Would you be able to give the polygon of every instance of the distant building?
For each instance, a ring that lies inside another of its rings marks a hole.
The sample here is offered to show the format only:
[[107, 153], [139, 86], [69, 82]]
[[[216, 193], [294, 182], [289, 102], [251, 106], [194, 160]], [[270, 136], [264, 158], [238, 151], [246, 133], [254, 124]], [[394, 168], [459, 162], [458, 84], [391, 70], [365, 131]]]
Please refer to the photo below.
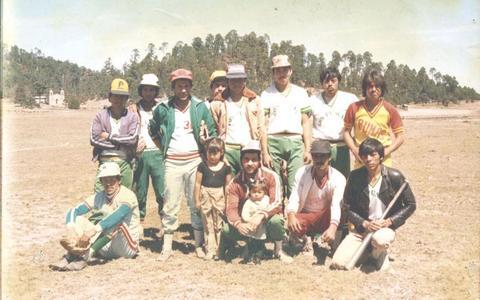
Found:
[[41, 95], [39, 96], [35, 96], [33, 97], [36, 104], [46, 104], [48, 101], [46, 96], [45, 95]]
[[50, 89], [48, 99], [48, 104], [52, 106], [56, 106], [63, 107], [66, 105], [64, 103], [65, 99], [64, 91], [65, 90], [61, 89], [59, 94], [54, 94], [52, 89]]

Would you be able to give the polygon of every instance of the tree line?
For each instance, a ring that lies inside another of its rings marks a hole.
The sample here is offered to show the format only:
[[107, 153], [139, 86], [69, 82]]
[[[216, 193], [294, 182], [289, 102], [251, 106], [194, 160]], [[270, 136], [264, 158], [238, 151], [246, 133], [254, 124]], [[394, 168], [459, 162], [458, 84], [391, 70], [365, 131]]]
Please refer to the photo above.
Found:
[[50, 89], [57, 90], [64, 88], [67, 100], [83, 102], [88, 99], [106, 98], [111, 80], [116, 77], [121, 77], [127, 80], [131, 87], [132, 97], [137, 98], [136, 91], [142, 75], [146, 73], [154, 73], [160, 78], [161, 94], [170, 94], [169, 73], [178, 68], [186, 68], [192, 70], [194, 77], [193, 94], [203, 98], [209, 96], [209, 76], [215, 69], [225, 69], [229, 63], [240, 63], [245, 65], [248, 75], [248, 86], [259, 93], [271, 83], [271, 58], [278, 54], [288, 54], [294, 71], [291, 81], [306, 87], [321, 88], [320, 74], [326, 67], [337, 67], [342, 75], [340, 88], [361, 96], [361, 80], [364, 73], [373, 67], [383, 71], [388, 85], [387, 99], [397, 104], [437, 101], [446, 104], [460, 100], [480, 100], [480, 95], [472, 88], [460, 85], [454, 76], [443, 74], [434, 68], [421, 67], [418, 71], [405, 64], [398, 64], [393, 59], [385, 66], [380, 62], [374, 61], [371, 52], [355, 53], [351, 50], [343, 54], [334, 50], [328, 62], [324, 53], [315, 54], [308, 52], [304, 45], [293, 45], [291, 41], [271, 42], [268, 34], [258, 35], [253, 32], [241, 36], [233, 29], [224, 36], [209, 34], [205, 38], [195, 37], [191, 43], [178, 42], [169, 50], [169, 44], [164, 42], [158, 47], [152, 43], [147, 45], [146, 53], [143, 57], [138, 49], [133, 49], [128, 61], [119, 69], [114, 66], [110, 57], [105, 62], [103, 68], [99, 71], [92, 70], [67, 61], [62, 61], [46, 56], [38, 49], [29, 52], [14, 45], [5, 54], [6, 73], [4, 93], [24, 106], [32, 106], [33, 95], [45, 95]]

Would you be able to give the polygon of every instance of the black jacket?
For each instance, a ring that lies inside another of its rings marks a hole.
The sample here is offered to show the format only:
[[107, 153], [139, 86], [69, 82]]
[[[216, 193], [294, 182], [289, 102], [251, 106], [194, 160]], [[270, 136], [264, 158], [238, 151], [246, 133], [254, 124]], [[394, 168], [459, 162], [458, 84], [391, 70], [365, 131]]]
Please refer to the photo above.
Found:
[[[368, 220], [369, 212], [369, 205], [368, 172], [365, 166], [351, 172], [346, 185], [344, 195], [344, 207], [348, 213], [348, 219], [356, 228], [357, 232], [362, 232], [366, 229], [362, 226], [363, 221]], [[396, 229], [405, 223], [406, 219], [412, 215], [416, 208], [416, 203], [415, 198], [411, 190], [408, 184], [392, 208], [386, 218], [391, 218], [392, 222], [391, 229]], [[380, 186], [379, 197], [386, 207], [393, 198], [396, 193], [405, 180], [404, 176], [398, 170], [391, 168], [382, 165], [381, 173], [382, 177], [381, 188]]]

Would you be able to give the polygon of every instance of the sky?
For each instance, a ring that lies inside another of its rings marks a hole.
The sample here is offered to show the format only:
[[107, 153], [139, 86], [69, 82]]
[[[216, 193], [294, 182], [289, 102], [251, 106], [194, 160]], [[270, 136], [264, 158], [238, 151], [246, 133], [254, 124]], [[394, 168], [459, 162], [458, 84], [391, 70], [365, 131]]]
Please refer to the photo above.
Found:
[[234, 28], [241, 35], [254, 32], [258, 35], [268, 34], [272, 43], [290, 39], [294, 45], [304, 44], [308, 52], [318, 55], [322, 51], [329, 62], [333, 50], [337, 50], [342, 54], [350, 50], [357, 54], [369, 51], [373, 54], [373, 60], [383, 62], [385, 66], [392, 58], [398, 64], [405, 64], [417, 70], [423, 66], [428, 70], [433, 67], [443, 74], [455, 76], [461, 85], [471, 86], [480, 93], [480, 1], [476, 0], [418, 0], [414, 1], [398, 0], [345, 0], [339, 1], [311, 0], [181, 0], [152, 0], [140, 1], [118, 0], [114, 1], [106, 0], [63, 1], [59, 0], [3, 0], [2, 19], [3, 43], [8, 46], [16, 45], [28, 51], [38, 48], [46, 55], [62, 60], [67, 60], [89, 68], [100, 70], [109, 56], [118, 69], [128, 61], [133, 49], [137, 48], [143, 56], [149, 42], [159, 47], [166, 41], [169, 50], [179, 41], [190, 43], [194, 37], [201, 37], [203, 41], [209, 33], [224, 35]]

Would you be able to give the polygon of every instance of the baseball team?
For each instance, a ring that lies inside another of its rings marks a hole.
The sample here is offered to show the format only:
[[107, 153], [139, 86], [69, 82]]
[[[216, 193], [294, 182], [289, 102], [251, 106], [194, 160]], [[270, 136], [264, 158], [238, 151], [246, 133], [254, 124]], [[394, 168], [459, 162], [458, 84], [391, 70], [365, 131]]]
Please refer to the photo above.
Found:
[[[162, 250], [155, 260], [166, 261], [178, 253], [172, 246], [175, 232], [179, 226], [179, 214], [184, 200], [188, 204], [196, 257], [207, 260], [232, 261], [241, 249], [241, 264], [260, 264], [262, 260], [274, 258], [283, 263], [292, 263], [297, 254], [313, 255], [317, 264], [325, 264], [326, 257], [331, 257], [330, 268], [348, 270], [353, 266], [369, 265], [378, 270], [389, 270], [393, 259], [390, 250], [397, 230], [416, 209], [415, 197], [403, 174], [392, 166], [392, 154], [404, 143], [404, 127], [397, 109], [383, 98], [388, 89], [381, 71], [371, 70], [364, 74], [362, 82], [362, 101], [350, 93], [338, 90], [342, 77], [338, 69], [331, 67], [325, 69], [320, 76], [323, 90], [317, 95], [309, 95], [305, 89], [290, 82], [293, 71], [287, 55], [278, 55], [272, 58], [272, 83], [259, 95], [247, 87], [247, 74], [243, 64], [229, 64], [227, 70], [215, 70], [210, 77], [210, 96], [203, 100], [192, 95], [193, 73], [187, 69], [177, 69], [170, 74], [172, 96], [165, 100], [158, 100], [160, 88], [156, 74], [144, 74], [138, 88], [139, 101], [128, 104], [130, 94], [127, 81], [119, 78], [112, 80], [108, 98], [111, 105], [97, 113], [91, 127], [90, 142], [93, 147], [93, 160], [99, 163], [93, 194], [67, 212], [65, 233], [59, 243], [68, 251], [59, 261], [50, 265], [51, 270], [64, 271], [81, 270], [97, 259], [134, 258], [139, 254], [147, 208], [147, 196], [151, 180], [161, 222]], [[273, 252], [267, 249], [268, 243], [273, 243]]]

